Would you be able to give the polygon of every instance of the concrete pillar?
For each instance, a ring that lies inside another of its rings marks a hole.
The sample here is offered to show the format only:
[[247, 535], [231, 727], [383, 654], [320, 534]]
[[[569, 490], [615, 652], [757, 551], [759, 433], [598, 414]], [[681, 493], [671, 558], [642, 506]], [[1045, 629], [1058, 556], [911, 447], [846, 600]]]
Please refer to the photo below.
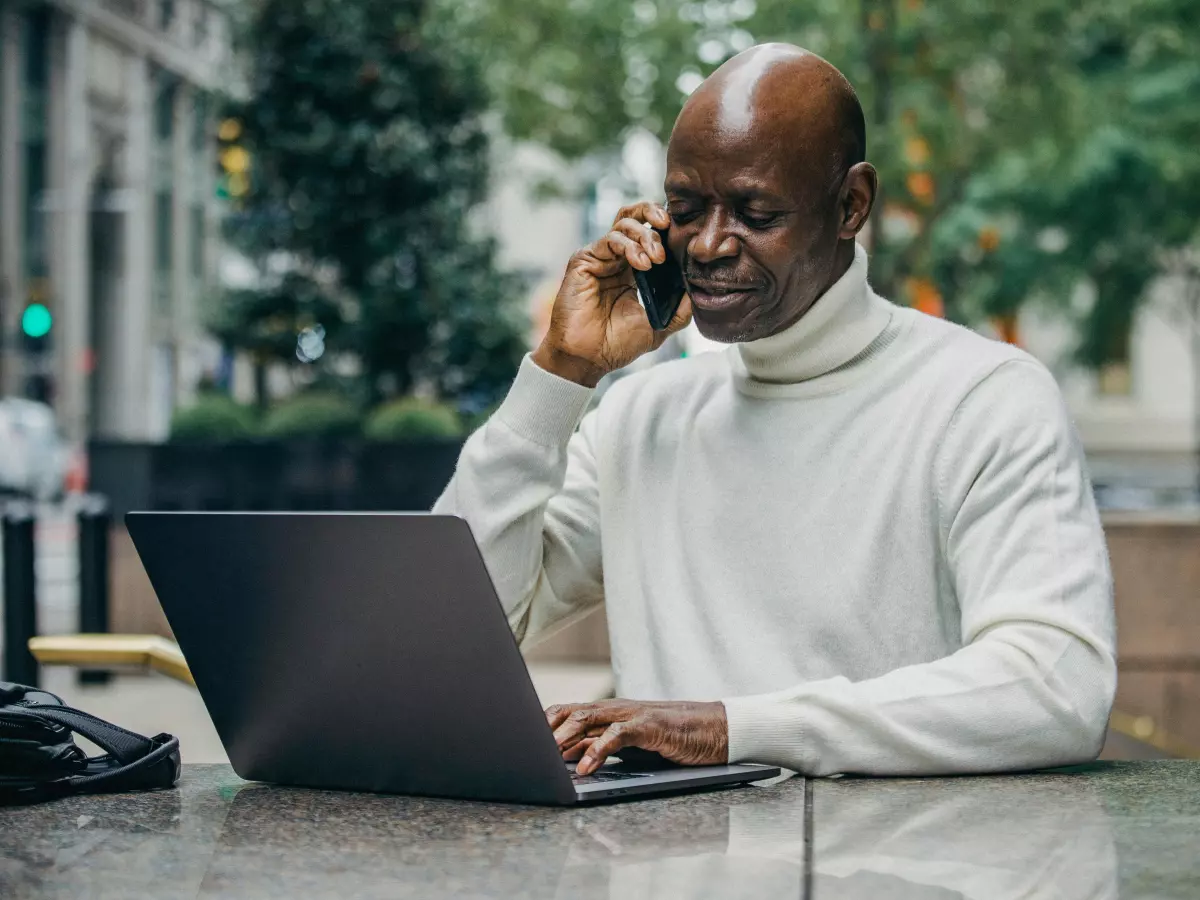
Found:
[[53, 80], [60, 96], [55, 106], [58, 147], [51, 152], [55, 167], [60, 167], [54, 179], [55, 197], [52, 279], [55, 297], [56, 412], [66, 438], [77, 441], [86, 439], [88, 427], [88, 384], [87, 357], [90, 340], [89, 244], [88, 231], [92, 168], [89, 148], [90, 130], [87, 93], [87, 29], [78, 19], [70, 18], [64, 22], [60, 77]]
[[0, 8], [0, 98], [0, 249], [0, 341], [0, 396], [16, 395], [20, 388], [20, 363], [17, 346], [19, 324], [24, 292], [23, 177], [24, 162], [21, 138], [24, 101], [23, 78], [23, 47], [21, 39], [21, 19], [13, 8]]
[[130, 440], [146, 439], [148, 430], [146, 412], [149, 396], [151, 329], [152, 242], [150, 233], [152, 160], [151, 155], [151, 104], [149, 67], [145, 57], [130, 55], [127, 65], [126, 95], [127, 137], [121, 178], [126, 199], [124, 254], [124, 292], [120, 300], [120, 330], [115, 363], [118, 367], [114, 381], [121, 399], [118, 436]]

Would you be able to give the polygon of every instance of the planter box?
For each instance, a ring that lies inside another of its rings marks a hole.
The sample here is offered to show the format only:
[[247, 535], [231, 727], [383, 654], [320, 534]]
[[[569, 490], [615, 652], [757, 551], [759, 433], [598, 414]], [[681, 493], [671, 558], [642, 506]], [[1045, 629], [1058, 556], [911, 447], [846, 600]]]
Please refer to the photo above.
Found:
[[329, 441], [296, 440], [221, 444], [150, 444], [98, 441], [88, 446], [91, 489], [108, 497], [118, 517], [131, 510], [173, 511], [357, 510], [428, 510], [451, 477], [463, 442], [459, 441], [426, 441], [407, 443], [376, 443], [357, 440]]
[[1200, 517], [1183, 515], [1169, 516], [1158, 514], [1126, 515], [1106, 515], [1105, 528], [1115, 581], [1119, 675], [1116, 708], [1127, 715], [1148, 717], [1156, 726], [1195, 753], [1200, 753]]

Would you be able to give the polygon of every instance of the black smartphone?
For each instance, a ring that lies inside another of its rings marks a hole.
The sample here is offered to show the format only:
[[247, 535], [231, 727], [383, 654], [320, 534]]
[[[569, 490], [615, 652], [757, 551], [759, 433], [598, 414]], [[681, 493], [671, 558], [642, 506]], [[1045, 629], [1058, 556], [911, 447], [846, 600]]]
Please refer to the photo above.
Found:
[[655, 330], [662, 330], [667, 328], [675, 314], [686, 291], [686, 287], [681, 267], [667, 244], [667, 231], [656, 229], [666, 254], [664, 263], [656, 263], [648, 270], [633, 269], [636, 284], [650, 323]]

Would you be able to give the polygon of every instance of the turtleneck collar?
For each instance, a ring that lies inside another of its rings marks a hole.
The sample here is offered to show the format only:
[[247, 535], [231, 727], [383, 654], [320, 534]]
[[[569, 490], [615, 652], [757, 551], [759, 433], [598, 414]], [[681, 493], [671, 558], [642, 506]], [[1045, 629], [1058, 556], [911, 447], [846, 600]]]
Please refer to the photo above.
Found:
[[854, 260], [846, 273], [827, 290], [797, 322], [781, 332], [753, 341], [736, 345], [736, 350], [746, 377], [753, 381], [768, 384], [793, 384], [809, 381], [839, 368], [863, 352], [887, 328], [893, 313], [892, 305], [873, 293], [867, 282], [868, 261], [866, 251], [856, 243]]

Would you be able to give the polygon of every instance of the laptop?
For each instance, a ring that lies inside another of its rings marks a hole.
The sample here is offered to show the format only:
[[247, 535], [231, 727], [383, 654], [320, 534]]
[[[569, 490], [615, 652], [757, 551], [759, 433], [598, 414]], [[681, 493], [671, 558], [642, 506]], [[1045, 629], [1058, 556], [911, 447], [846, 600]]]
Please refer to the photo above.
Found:
[[726, 786], [776, 777], [780, 769], [753, 765], [661, 768], [612, 761], [588, 777], [579, 777], [559, 753], [528, 672], [468, 525], [459, 517], [421, 513], [182, 513], [128, 513], [128, 529], [236, 774], [247, 780], [308, 787], [562, 805]]

